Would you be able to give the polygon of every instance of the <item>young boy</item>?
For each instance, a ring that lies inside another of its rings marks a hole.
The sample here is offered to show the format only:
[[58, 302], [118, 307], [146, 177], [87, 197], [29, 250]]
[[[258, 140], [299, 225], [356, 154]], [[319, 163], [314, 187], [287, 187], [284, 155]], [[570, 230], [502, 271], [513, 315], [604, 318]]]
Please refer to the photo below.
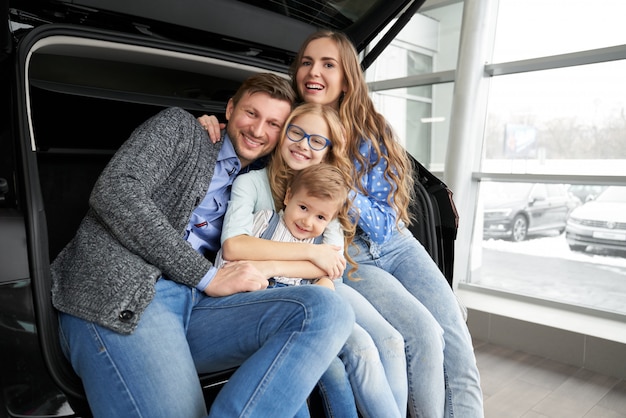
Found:
[[[254, 214], [253, 236], [275, 241], [288, 242], [320, 243], [323, 233], [330, 221], [336, 218], [347, 216], [349, 187], [345, 182], [344, 177], [338, 168], [329, 164], [321, 163], [306, 168], [295, 173], [286, 192], [284, 200], [285, 209], [278, 212], [271, 210], [260, 210]], [[275, 277], [270, 279], [270, 287], [277, 287], [295, 285], [317, 284], [334, 289], [333, 281], [326, 277], [310, 279], [283, 277]], [[216, 259], [216, 267], [220, 268], [225, 262], [220, 251]]]

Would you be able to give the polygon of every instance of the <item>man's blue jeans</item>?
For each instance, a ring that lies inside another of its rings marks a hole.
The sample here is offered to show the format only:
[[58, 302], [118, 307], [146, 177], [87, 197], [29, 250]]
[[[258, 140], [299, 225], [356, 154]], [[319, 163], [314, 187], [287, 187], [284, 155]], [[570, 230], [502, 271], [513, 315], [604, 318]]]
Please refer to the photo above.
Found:
[[210, 410], [210, 417], [290, 417], [299, 411], [316, 383], [344, 344], [354, 325], [354, 314], [350, 307], [332, 291], [319, 286], [301, 286], [245, 293], [219, 298], [208, 297], [192, 288], [161, 278], [156, 285], [156, 296], [143, 314], [138, 327], [131, 335], [123, 335], [66, 314], [60, 315], [62, 345], [76, 372], [82, 379], [94, 417], [109, 417], [193, 418], [206, 416], [206, 409], [197, 375], [240, 366], [219, 393]]
[[381, 245], [371, 242], [363, 235], [357, 236], [349, 249], [350, 254], [359, 266], [356, 276], [363, 280], [351, 281], [344, 279], [344, 283], [360, 292], [405, 339], [409, 385], [409, 411], [411, 416], [430, 417], [453, 417], [474, 418], [483, 416], [482, 395], [477, 368], [470, 335], [461, 313], [458, 302], [444, 276], [421, 244], [407, 229], [395, 232], [391, 240]]

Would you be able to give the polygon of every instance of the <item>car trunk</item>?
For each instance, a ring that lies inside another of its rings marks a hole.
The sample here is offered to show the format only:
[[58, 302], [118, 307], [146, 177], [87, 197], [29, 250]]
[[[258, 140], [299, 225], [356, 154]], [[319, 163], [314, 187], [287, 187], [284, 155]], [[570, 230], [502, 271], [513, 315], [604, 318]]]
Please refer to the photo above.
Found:
[[244, 79], [254, 73], [271, 70], [246, 57], [239, 59], [172, 43], [154, 42], [148, 39], [83, 28], [48, 25], [32, 30], [20, 44], [19, 59], [20, 69], [16, 83], [18, 106], [15, 110], [18, 114], [23, 172], [19, 179], [24, 185], [30, 271], [39, 342], [44, 361], [54, 381], [71, 400], [74, 408], [80, 410], [80, 401], [84, 395], [79, 381], [65, 360], [58, 345], [56, 315], [51, 314], [49, 264], [72, 237], [87, 209], [89, 195], [95, 180], [116, 150], [138, 125], [165, 107], [179, 106], [198, 116], [205, 113], [214, 114], [223, 119], [226, 103]]
[[[211, 5], [217, 10], [209, 20], [217, 26], [218, 16], [234, 16], [223, 13], [234, 3], [253, 5], [267, 28], [265, 36], [255, 35], [263, 26], [247, 31], [239, 24], [224, 36], [202, 30], [203, 19], [183, 20], [191, 14], [173, 13], [169, 1], [151, 2], [150, 12], [135, 8], [135, 2], [105, 2], [75, 1], [64, 3], [47, 2], [41, 13], [59, 17], [60, 24], [45, 24], [16, 33], [20, 38], [16, 52], [12, 94], [15, 101], [11, 111], [19, 141], [14, 144], [20, 167], [14, 180], [19, 185], [15, 194], [25, 221], [32, 304], [25, 303], [23, 317], [34, 311], [37, 345], [54, 385], [46, 385], [46, 391], [32, 387], [30, 396], [44, 400], [55, 384], [69, 400], [74, 409], [88, 415], [81, 384], [62, 354], [58, 342], [56, 315], [51, 306], [49, 264], [74, 234], [87, 209], [88, 197], [95, 180], [116, 150], [139, 124], [165, 107], [179, 106], [195, 114], [216, 114], [222, 121], [227, 101], [244, 79], [254, 73], [268, 71], [286, 76], [288, 65], [304, 37], [324, 22], [291, 19], [290, 36], [285, 36], [284, 14], [273, 12], [274, 2], [246, 2], [206, 1], [202, 10]], [[451, 281], [454, 241], [456, 234], [456, 214], [447, 188], [421, 166], [417, 183], [418, 198], [413, 208], [419, 219], [412, 229]], [[406, 1], [391, 1], [377, 23], [359, 23], [335, 17], [333, 25], [342, 25], [361, 49], [391, 18]], [[208, 398], [228, 375], [205, 376]], [[29, 288], [22, 287], [19, 298], [30, 299]], [[377, 4], [366, 13], [382, 13]], [[406, 15], [411, 16], [419, 4], [414, 3]], [[22, 353], [24, 363], [28, 363], [30, 354]], [[20, 385], [22, 377], [16, 377], [12, 385]], [[357, 8], [358, 2], [343, 2]], [[91, 25], [76, 25], [79, 20]], [[188, 6], [200, 3], [184, 2]], [[282, 43], [273, 45], [279, 37]], [[22, 372], [16, 367], [15, 376]]]

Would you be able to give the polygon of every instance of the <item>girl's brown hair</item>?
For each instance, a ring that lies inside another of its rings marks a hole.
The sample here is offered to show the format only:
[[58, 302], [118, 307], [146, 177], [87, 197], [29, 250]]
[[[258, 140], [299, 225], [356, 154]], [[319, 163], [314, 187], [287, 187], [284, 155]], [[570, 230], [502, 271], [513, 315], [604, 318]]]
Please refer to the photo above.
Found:
[[[358, 60], [358, 55], [351, 41], [342, 33], [326, 30], [321, 30], [310, 35], [302, 45], [291, 67], [292, 85], [297, 93], [298, 89], [295, 75], [303, 59], [304, 52], [309, 43], [317, 39], [328, 38], [334, 41], [339, 51], [340, 65], [343, 71], [347, 89], [339, 103], [339, 115], [344, 127], [347, 144], [347, 149], [350, 160], [360, 163], [351, 167], [355, 179], [361, 179], [370, 168], [369, 156], [365, 157], [359, 153], [359, 146], [362, 139], [370, 140], [377, 155], [376, 164], [382, 158], [386, 161], [387, 165], [384, 175], [387, 181], [392, 185], [393, 189], [388, 202], [396, 211], [398, 215], [398, 222], [402, 221], [408, 226], [411, 221], [409, 207], [414, 195], [413, 165], [405, 149], [399, 144], [391, 127], [383, 116], [377, 112], [371, 99], [368, 94], [367, 84]], [[367, 192], [358, 180], [356, 186], [366, 196]]]
[[[351, 178], [352, 170], [352, 164], [346, 153], [343, 127], [336, 111], [332, 107], [314, 103], [306, 103], [298, 106], [294, 109], [284, 123], [278, 145], [272, 155], [267, 167], [267, 172], [276, 211], [284, 209], [284, 199], [290, 184], [296, 172], [289, 167], [284, 160], [280, 151], [286, 138], [286, 131], [289, 124], [303, 114], [313, 114], [319, 116], [327, 123], [331, 145], [326, 154], [322, 164], [334, 167], [333, 171], [342, 178], [342, 183], [348, 188], [352, 187], [353, 182]], [[347, 198], [338, 218], [344, 232], [344, 254], [347, 261], [353, 266], [352, 271], [356, 265], [348, 254], [347, 250], [355, 235], [356, 225], [350, 218], [348, 214], [351, 209], [351, 200]]]

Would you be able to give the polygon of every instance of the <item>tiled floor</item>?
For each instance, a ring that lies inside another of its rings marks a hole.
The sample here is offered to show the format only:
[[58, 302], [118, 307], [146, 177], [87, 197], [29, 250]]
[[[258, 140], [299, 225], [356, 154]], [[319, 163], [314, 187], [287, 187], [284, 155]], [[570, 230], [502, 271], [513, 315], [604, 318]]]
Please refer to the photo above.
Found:
[[[515, 417], [532, 418], [626, 418], [626, 381], [607, 376], [526, 353], [476, 340], [474, 344], [477, 361], [481, 376], [486, 418], [511, 418]], [[616, 361], [626, 361], [626, 359], [616, 359]]]

